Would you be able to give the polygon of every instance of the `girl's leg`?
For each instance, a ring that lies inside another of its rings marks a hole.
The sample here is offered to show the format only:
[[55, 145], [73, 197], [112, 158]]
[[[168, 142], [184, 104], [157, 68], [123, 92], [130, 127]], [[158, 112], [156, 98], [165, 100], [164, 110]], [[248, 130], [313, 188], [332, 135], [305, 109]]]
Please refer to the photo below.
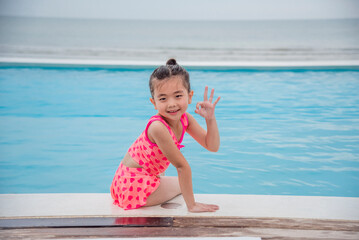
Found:
[[178, 177], [174, 177], [165, 176], [161, 177], [161, 181], [159, 187], [147, 198], [147, 202], [145, 206], [152, 206], [160, 204], [168, 201], [180, 194], [181, 194], [181, 192], [179, 184]]

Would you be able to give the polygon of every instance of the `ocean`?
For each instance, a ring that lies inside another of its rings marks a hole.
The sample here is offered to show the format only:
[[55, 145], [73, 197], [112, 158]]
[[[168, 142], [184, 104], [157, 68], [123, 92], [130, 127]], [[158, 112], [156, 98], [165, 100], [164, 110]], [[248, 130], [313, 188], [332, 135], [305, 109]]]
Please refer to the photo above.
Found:
[[0, 57], [84, 59], [164, 61], [172, 56], [180, 62], [185, 61], [288, 61], [359, 60], [359, 19], [329, 20], [288, 20], [252, 21], [155, 21], [133, 20], [101, 20], [9, 17], [0, 17]]

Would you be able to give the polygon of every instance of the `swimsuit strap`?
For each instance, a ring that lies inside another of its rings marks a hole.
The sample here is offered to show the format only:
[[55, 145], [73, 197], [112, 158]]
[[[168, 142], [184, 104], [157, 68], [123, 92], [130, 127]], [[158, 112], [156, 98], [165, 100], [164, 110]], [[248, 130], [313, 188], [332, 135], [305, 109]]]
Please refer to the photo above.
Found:
[[[181, 120], [182, 126], [183, 127], [181, 137], [179, 141], [177, 142], [181, 143], [184, 137], [184, 134], [189, 124], [188, 123], [188, 118], [186, 113], [185, 113], [181, 116]], [[182, 147], [184, 147], [184, 145], [179, 145]]]
[[172, 130], [168, 124], [161, 116], [157, 115], [152, 116], [148, 122], [145, 130], [146, 134], [145, 135], [148, 141], [151, 145], [156, 145], [156, 144], [151, 142], [148, 137], [147, 134], [148, 129], [152, 122], [156, 121], [160, 121], [166, 126], [169, 131], [170, 134], [174, 140], [179, 149], [180, 148], [184, 147], [184, 145], [180, 145], [183, 139], [185, 131], [188, 126], [188, 120], [187, 115], [185, 112], [181, 117], [181, 123], [183, 128], [182, 131], [181, 137], [179, 141], [177, 141], [176, 137]]

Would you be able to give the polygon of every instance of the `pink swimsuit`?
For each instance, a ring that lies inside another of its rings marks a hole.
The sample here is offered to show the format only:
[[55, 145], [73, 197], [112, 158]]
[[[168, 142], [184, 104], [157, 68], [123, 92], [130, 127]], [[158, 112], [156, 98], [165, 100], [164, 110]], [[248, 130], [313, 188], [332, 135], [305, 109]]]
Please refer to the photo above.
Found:
[[131, 209], [135, 209], [145, 205], [147, 199], [158, 187], [160, 183], [159, 175], [165, 171], [171, 163], [169, 161], [164, 155], [156, 144], [152, 143], [147, 136], [147, 131], [151, 123], [155, 121], [161, 121], [168, 129], [174, 141], [179, 149], [185, 146], [179, 144], [183, 141], [184, 134], [188, 125], [188, 120], [185, 112], [181, 117], [181, 122], [183, 127], [181, 139], [178, 141], [168, 124], [158, 115], [152, 116], [147, 124], [146, 128], [135, 142], [131, 146], [128, 151], [134, 161], [138, 163], [143, 168], [130, 168], [125, 166], [121, 163], [115, 174], [111, 187], [111, 194], [115, 204], [126, 210]]

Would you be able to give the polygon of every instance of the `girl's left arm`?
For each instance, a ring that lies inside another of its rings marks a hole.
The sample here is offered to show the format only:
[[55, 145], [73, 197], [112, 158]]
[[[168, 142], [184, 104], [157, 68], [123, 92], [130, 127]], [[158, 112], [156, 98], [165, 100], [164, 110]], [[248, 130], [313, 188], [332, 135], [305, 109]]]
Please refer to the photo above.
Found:
[[211, 94], [209, 100], [207, 96], [208, 92], [208, 87], [206, 86], [204, 94], [204, 101], [197, 103], [195, 112], [206, 119], [207, 131], [203, 129], [191, 114], [187, 113], [188, 119], [188, 123], [189, 123], [187, 131], [196, 141], [208, 150], [214, 152], [218, 151], [220, 144], [220, 139], [219, 132], [214, 112], [216, 105], [220, 99], [219, 96], [214, 103], [212, 103], [214, 94], [214, 89], [212, 89]]

